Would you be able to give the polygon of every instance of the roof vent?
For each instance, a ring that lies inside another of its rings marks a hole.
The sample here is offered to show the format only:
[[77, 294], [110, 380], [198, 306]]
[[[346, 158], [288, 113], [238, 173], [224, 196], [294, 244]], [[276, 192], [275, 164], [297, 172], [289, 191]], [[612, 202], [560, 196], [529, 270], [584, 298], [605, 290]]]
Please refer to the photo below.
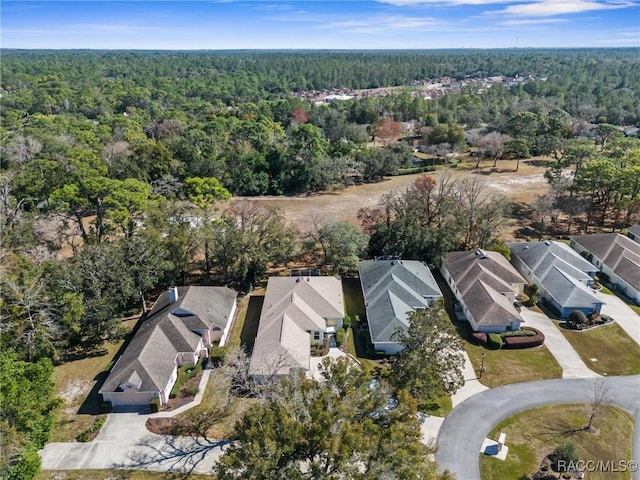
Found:
[[171, 286], [168, 291], [169, 295], [169, 303], [171, 304], [175, 303], [178, 299], [179, 298], [178, 289], [176, 286]]

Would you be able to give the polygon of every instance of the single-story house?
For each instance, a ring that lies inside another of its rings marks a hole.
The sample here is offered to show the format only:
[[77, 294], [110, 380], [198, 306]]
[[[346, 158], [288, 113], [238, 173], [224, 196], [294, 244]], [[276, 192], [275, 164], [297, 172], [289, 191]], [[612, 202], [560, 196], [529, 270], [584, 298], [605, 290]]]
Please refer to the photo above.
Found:
[[629, 227], [625, 230], [627, 230], [627, 236], [636, 242], [640, 244], [640, 225], [636, 225]]
[[441, 266], [440, 271], [450, 287], [458, 302], [457, 309], [469, 323], [474, 332], [493, 333], [498, 333], [510, 330], [518, 330], [523, 320], [515, 305], [517, 295], [522, 294], [526, 282], [501, 253], [479, 249], [474, 251], [464, 251], [450, 252]]
[[225, 344], [236, 309], [237, 292], [225, 287], [186, 286], [184, 287], [172, 287], [158, 298], [152, 309], [143, 320], [131, 341], [113, 367], [99, 391], [105, 401], [110, 402], [114, 407], [134, 405], [148, 405], [152, 399], [158, 399], [162, 405], [168, 401], [171, 390], [177, 379], [177, 368], [183, 365], [195, 365], [199, 358], [209, 356], [207, 347], [218, 341], [219, 346]]
[[607, 302], [594, 290], [590, 287], [598, 270], [564, 243], [552, 241], [541, 241], [539, 242], [511, 242], [507, 243], [512, 252], [512, 263], [529, 282], [537, 284], [540, 289], [540, 296], [557, 310], [561, 318], [567, 318], [572, 311], [579, 310], [587, 315], [600, 312], [602, 305]]
[[250, 360], [249, 375], [256, 380], [275, 375], [286, 375], [300, 371], [310, 371], [311, 344], [322, 345], [327, 334], [332, 334], [342, 327], [344, 316], [344, 305], [341, 280], [336, 277], [301, 276], [299, 277], [270, 277], [268, 283], [259, 322], [258, 330]]
[[615, 233], [604, 233], [570, 237], [571, 245], [577, 252], [585, 256], [601, 272], [607, 275], [614, 289], [622, 291], [628, 297], [640, 305], [640, 244], [623, 235]]
[[370, 337], [375, 350], [384, 352], [389, 355], [397, 354], [403, 347], [392, 336], [399, 329], [406, 329], [409, 325], [409, 313], [429, 308], [442, 294], [431, 272], [425, 263], [413, 260], [386, 259], [359, 261], [360, 280], [363, 291]]

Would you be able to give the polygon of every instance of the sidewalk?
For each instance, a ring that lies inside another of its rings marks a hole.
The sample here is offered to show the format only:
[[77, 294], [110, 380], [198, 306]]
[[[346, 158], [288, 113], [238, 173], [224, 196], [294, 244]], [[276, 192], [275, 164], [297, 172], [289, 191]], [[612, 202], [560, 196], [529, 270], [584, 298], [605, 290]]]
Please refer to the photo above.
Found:
[[529, 326], [540, 330], [545, 336], [545, 340], [544, 344], [560, 365], [563, 370], [563, 378], [580, 378], [601, 376], [587, 367], [573, 347], [556, 326], [546, 315], [524, 308], [520, 312], [524, 320], [524, 326]]
[[463, 375], [465, 382], [464, 386], [457, 391], [451, 398], [453, 408], [454, 408], [468, 398], [489, 388], [482, 384], [477, 378], [475, 371], [467, 353], [463, 352], [465, 363], [463, 371]]

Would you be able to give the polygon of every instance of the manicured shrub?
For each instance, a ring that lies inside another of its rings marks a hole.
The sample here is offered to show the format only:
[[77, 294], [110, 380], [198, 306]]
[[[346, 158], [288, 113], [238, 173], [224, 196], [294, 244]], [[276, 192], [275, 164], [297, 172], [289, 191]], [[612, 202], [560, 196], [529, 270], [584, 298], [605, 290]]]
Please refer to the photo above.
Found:
[[473, 332], [472, 336], [476, 343], [480, 345], [486, 345], [487, 341], [487, 335], [483, 332]]
[[344, 328], [339, 328], [336, 332], [336, 344], [338, 347], [342, 345], [344, 343], [345, 339], [345, 332]]
[[536, 335], [536, 331], [531, 330], [527, 329], [518, 329], [520, 330], [506, 331], [500, 334], [503, 338], [503, 339], [507, 337], [517, 337], [530, 336], [534, 336]]
[[210, 350], [210, 356], [211, 362], [214, 366], [218, 366], [222, 364], [228, 352], [228, 347], [223, 347], [213, 346]]
[[193, 385], [189, 385], [185, 388], [184, 393], [187, 397], [191, 397], [196, 395], [197, 394], [199, 390], [199, 386], [195, 384], [191, 384]]
[[160, 400], [157, 398], [155, 398], [150, 401], [149, 406], [151, 412], [154, 413], [158, 412], [160, 408]]
[[504, 344], [503, 348], [529, 348], [538, 346], [544, 343], [545, 338], [543, 333], [531, 327], [523, 327], [523, 331], [528, 332], [525, 336], [504, 336]]
[[499, 349], [503, 346], [503, 341], [501, 335], [497, 333], [490, 333], [489, 335], [488, 333], [487, 344], [488, 348], [493, 349]]
[[343, 327], [346, 331], [347, 330], [351, 327], [352, 323], [350, 316], [346, 315], [343, 320]]
[[567, 322], [571, 324], [578, 325], [583, 325], [587, 323], [587, 318], [583, 311], [577, 310], [575, 310], [571, 312], [567, 318]]
[[[551, 460], [553, 461], [554, 469], [559, 472], [562, 467], [562, 471], [566, 471], [570, 463], [576, 463], [579, 459], [576, 450], [576, 446], [572, 442], [566, 441], [556, 448], [550, 456]], [[560, 460], [562, 463], [558, 464]]]

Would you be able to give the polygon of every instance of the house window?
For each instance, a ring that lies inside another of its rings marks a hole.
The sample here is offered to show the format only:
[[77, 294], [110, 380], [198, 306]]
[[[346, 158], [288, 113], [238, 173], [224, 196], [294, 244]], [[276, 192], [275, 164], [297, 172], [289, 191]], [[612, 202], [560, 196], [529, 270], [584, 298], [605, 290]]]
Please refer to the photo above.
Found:
[[320, 339], [320, 332], [316, 331], [314, 331], [314, 341], [319, 341]]

